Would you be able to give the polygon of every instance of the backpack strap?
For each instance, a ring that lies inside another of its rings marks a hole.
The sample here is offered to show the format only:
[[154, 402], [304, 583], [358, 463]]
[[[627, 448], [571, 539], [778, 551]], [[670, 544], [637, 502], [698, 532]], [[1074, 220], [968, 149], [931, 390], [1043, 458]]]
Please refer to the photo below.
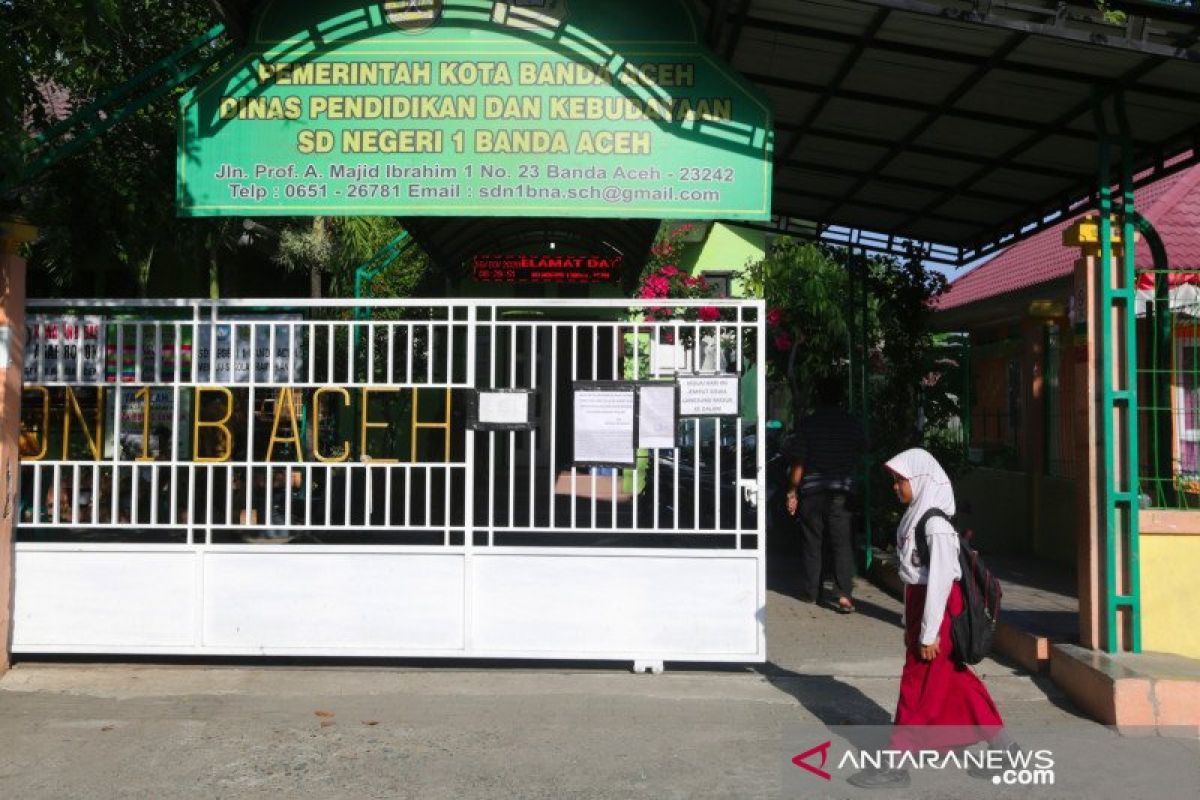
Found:
[[942, 518], [954, 525], [952, 518], [943, 510], [935, 507], [926, 511], [918, 521], [914, 529], [915, 544], [920, 565], [929, 566], [930, 551], [926, 533], [927, 522], [933, 518]]

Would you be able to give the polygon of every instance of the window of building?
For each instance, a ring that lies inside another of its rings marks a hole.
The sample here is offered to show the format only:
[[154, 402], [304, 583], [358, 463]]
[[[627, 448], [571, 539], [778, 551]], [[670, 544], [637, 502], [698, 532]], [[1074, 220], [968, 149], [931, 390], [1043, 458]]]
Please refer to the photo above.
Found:
[[703, 276], [708, 282], [716, 288], [718, 297], [727, 298], [732, 296], [732, 282], [734, 273], [731, 271], [704, 271]]
[[1195, 486], [1200, 479], [1200, 330], [1192, 326], [1176, 338], [1176, 363], [1173, 371], [1174, 395], [1174, 423], [1176, 473], [1181, 479]]

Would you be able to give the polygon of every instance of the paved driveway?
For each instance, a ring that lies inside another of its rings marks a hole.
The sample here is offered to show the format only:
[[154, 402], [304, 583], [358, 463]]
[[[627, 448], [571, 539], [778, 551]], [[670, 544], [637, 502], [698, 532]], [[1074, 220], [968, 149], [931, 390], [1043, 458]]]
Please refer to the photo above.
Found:
[[[631, 798], [778, 798], [790, 756], [808, 745], [800, 739], [820, 724], [887, 722], [894, 707], [901, 657], [898, 603], [872, 586], [861, 587], [858, 614], [847, 617], [793, 600], [786, 592], [788, 568], [784, 564], [768, 603], [769, 664], [742, 668], [669, 668], [665, 675], [633, 675], [626, 665], [509, 665], [313, 664], [229, 665], [21, 664], [0, 681], [0, 797], [49, 798]], [[1010, 724], [1042, 728], [1087, 729], [1099, 727], [1075, 715], [1051, 687], [990, 661], [980, 669]]]

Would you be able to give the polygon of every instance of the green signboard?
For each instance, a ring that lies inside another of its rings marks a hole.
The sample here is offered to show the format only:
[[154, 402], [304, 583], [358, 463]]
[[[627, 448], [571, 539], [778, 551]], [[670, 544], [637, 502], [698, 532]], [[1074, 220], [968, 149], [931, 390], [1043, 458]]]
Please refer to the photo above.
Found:
[[266, 215], [538, 216], [765, 219], [770, 215], [772, 121], [767, 102], [700, 44], [698, 27], [684, 0], [523, 0], [507, 3], [478, 0], [270, 0], [252, 28], [247, 52], [182, 99], [177, 186], [178, 210], [183, 216]]

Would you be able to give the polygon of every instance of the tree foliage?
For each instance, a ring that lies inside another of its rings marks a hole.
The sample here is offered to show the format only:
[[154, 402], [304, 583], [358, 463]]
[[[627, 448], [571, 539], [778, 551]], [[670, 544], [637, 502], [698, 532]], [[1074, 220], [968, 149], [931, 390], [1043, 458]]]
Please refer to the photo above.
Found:
[[781, 238], [762, 261], [747, 268], [742, 276], [749, 291], [765, 299], [768, 307], [767, 366], [770, 381], [787, 384], [795, 420], [812, 406], [811, 387], [823, 376], [840, 376], [850, 384], [852, 360], [865, 364], [870, 422], [875, 448], [881, 454], [918, 443], [924, 387], [929, 377], [933, 338], [929, 331], [929, 301], [944, 289], [944, 277], [925, 268], [918, 257], [906, 260], [858, 254], [848, 260], [845, 250], [818, 243]]
[[[311, 297], [320, 297], [327, 291], [334, 296], [349, 297], [354, 296], [356, 272], [398, 236], [404, 229], [396, 219], [385, 217], [314, 217], [289, 221], [281, 227], [279, 244], [274, 260], [288, 271], [309, 273]], [[407, 297], [416, 292], [431, 272], [431, 262], [420, 248], [409, 247], [392, 264], [370, 276], [364, 288], [366, 296], [385, 297]]]
[[[175, 217], [174, 194], [176, 102], [182, 87], [52, 166], [8, 201], [40, 227], [44, 235], [31, 253], [30, 292], [104, 294], [207, 293], [216, 262], [233, 251], [235, 227], [224, 220], [181, 220]], [[83, 107], [122, 85], [214, 24], [211, 10], [205, 4], [180, 0], [83, 0], [57, 3], [11, 0], [5, 4], [0, 32], [5, 39], [6, 102], [19, 107], [19, 113], [9, 116], [3, 136], [12, 158], [27, 158], [28, 146], [11, 147], [62, 118], [67, 111]]]
[[[397, 221], [385, 218], [263, 220], [277, 234], [278, 252], [238, 246], [244, 234], [239, 219], [179, 219], [174, 211], [178, 99], [190, 85], [178, 88], [54, 165], [5, 200], [9, 210], [23, 214], [38, 226], [43, 234], [30, 253], [30, 294], [49, 296], [197, 296], [267, 292], [279, 296], [314, 293], [314, 280], [324, 280], [325, 290], [335, 295], [352, 296], [354, 270], [401, 230]], [[0, 130], [0, 172], [13, 176], [27, 159], [32, 135], [131, 81], [149, 66], [174, 53], [219, 21], [210, 4], [196, 0], [0, 0], [0, 32], [7, 46], [0, 48], [0, 85], [4, 112]], [[428, 262], [415, 252], [387, 271], [386, 290], [411, 293], [426, 275]]]
[[772, 378], [788, 382], [796, 406], [801, 407], [806, 403], [808, 388], [814, 379], [835, 370], [844, 370], [849, 356], [849, 336], [852, 323], [853, 308], [847, 301], [850, 295], [850, 282], [845, 268], [836, 262], [828, 249], [817, 244], [791, 239], [782, 239], [777, 241], [763, 260], [747, 268], [742, 276], [748, 289], [757, 296], [765, 298], [769, 307], [768, 320], [767, 364]]

